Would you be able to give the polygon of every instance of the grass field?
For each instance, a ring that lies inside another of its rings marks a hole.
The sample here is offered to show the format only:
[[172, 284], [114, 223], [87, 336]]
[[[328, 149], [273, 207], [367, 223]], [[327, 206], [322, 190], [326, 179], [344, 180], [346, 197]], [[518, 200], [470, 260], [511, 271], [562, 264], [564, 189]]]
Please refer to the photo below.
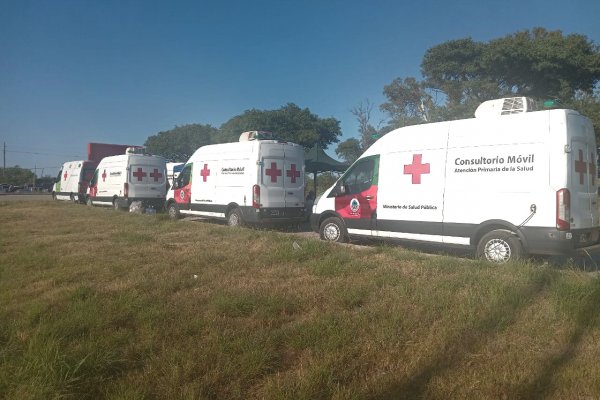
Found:
[[461, 399], [600, 398], [600, 281], [597, 273], [533, 262], [494, 266], [473, 260], [424, 254], [393, 246], [347, 247], [275, 232], [230, 228], [213, 223], [170, 221], [161, 215], [145, 216], [61, 203], [0, 203], [0, 399], [171, 399], [180, 398], [249, 399], [400, 399], [404, 398]]

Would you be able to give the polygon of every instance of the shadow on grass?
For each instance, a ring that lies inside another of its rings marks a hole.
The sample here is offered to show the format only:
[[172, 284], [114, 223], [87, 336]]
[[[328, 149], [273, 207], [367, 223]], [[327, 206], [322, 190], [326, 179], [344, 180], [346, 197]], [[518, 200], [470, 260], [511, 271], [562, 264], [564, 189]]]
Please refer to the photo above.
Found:
[[573, 317], [575, 326], [574, 330], [568, 338], [559, 354], [549, 358], [543, 362], [539, 372], [533, 381], [529, 384], [514, 390], [515, 398], [536, 399], [546, 398], [552, 395], [556, 387], [553, 383], [555, 377], [577, 354], [581, 342], [587, 332], [592, 329], [597, 328], [600, 323], [600, 312], [597, 305], [600, 304], [600, 280], [596, 279], [590, 285], [590, 292], [578, 306], [577, 311]]
[[466, 357], [482, 347], [496, 335], [504, 331], [516, 322], [521, 311], [542, 294], [551, 282], [550, 273], [545, 273], [537, 276], [536, 280], [523, 288], [507, 291], [491, 308], [493, 312], [471, 325], [459, 331], [441, 347], [446, 351], [431, 358], [427, 365], [423, 366], [415, 375], [406, 380], [394, 383], [372, 394], [371, 398], [378, 399], [409, 399], [426, 397], [428, 386], [432, 379], [461, 364]]

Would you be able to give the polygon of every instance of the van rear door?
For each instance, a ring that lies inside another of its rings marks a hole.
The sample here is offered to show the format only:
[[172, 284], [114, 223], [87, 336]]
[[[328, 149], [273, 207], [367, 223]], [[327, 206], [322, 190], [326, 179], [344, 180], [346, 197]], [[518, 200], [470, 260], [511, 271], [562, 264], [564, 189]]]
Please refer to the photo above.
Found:
[[285, 154], [283, 145], [279, 143], [260, 143], [260, 156], [261, 174], [259, 182], [261, 187], [260, 202], [262, 208], [283, 208], [286, 206], [285, 197], [285, 192], [284, 179], [286, 166], [285, 161]]
[[166, 170], [165, 163], [151, 162], [155, 160], [148, 159], [146, 160], [134, 160], [130, 166], [129, 177], [130, 186], [129, 191], [131, 197], [140, 198], [161, 198], [165, 196], [166, 188]]
[[597, 184], [597, 152], [593, 128], [590, 120], [576, 113], [568, 113], [567, 118], [567, 129], [570, 147], [569, 158], [569, 172], [568, 185], [571, 196], [570, 204], [571, 216], [571, 229], [584, 229], [599, 226], [599, 216], [597, 204], [598, 189]]
[[285, 207], [304, 207], [304, 151], [302, 147], [298, 146], [291, 146], [289, 145], [284, 147], [284, 177], [283, 181], [284, 185], [284, 195]]

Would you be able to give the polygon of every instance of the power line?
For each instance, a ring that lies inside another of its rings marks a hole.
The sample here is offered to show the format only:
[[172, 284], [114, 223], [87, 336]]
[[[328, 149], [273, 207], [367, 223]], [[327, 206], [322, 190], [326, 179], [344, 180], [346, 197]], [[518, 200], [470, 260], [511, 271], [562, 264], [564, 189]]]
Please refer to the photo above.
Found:
[[81, 157], [81, 153], [76, 156], [72, 154], [62, 154], [54, 153], [34, 152], [25, 151], [9, 150], [5, 150], [5, 152], [14, 153], [26, 154], [39, 155], [61, 156], [66, 157]]

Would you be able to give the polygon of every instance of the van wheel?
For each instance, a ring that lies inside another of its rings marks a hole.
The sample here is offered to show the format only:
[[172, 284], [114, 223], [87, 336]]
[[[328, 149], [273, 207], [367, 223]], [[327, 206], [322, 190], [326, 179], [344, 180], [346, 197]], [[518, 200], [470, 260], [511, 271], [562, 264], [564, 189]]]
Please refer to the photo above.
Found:
[[54, 192], [52, 192], [52, 198], [53, 200], [57, 200], [56, 193]]
[[320, 238], [324, 240], [336, 242], [348, 242], [348, 237], [346, 229], [341, 219], [336, 217], [331, 217], [324, 220], [324, 221], [320, 226]]
[[114, 210], [119, 211], [120, 209], [118, 201], [118, 198], [115, 198], [113, 201], [113, 206]]
[[167, 209], [168, 215], [170, 219], [175, 220], [180, 218], [180, 214], [176, 203], [172, 202], [174, 203], [170, 203]]
[[238, 208], [234, 208], [229, 214], [227, 218], [227, 224], [230, 226], [243, 226], [243, 221], [240, 210]]
[[72, 194], [71, 193], [70, 198], [71, 202], [76, 203], [78, 202], [75, 200], [75, 196]]
[[510, 261], [514, 261], [521, 258], [523, 254], [522, 246], [520, 241], [514, 233], [508, 230], [494, 230], [483, 236], [479, 242], [477, 248], [477, 257], [481, 258], [493, 263], [499, 264], [503, 264]]

